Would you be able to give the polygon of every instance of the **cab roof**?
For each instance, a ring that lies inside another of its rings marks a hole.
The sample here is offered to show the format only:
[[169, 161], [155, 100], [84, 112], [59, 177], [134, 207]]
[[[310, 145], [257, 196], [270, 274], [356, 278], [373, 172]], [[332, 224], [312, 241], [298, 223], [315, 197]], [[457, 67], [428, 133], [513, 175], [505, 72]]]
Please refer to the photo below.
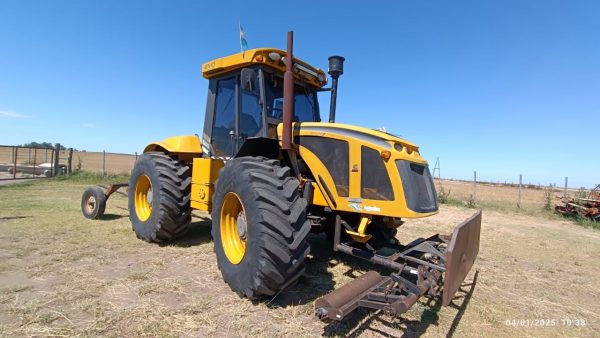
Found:
[[[249, 66], [261, 64], [284, 73], [287, 67], [282, 60], [286, 57], [286, 52], [282, 50], [273, 48], [259, 48], [238, 53], [220, 58], [207, 62], [202, 65], [202, 76], [208, 79]], [[327, 78], [323, 70], [316, 68], [301, 60], [294, 57], [294, 75], [296, 79], [320, 88], [324, 86], [327, 82]], [[279, 58], [273, 58], [268, 55], [274, 56], [273, 53], [279, 54]]]

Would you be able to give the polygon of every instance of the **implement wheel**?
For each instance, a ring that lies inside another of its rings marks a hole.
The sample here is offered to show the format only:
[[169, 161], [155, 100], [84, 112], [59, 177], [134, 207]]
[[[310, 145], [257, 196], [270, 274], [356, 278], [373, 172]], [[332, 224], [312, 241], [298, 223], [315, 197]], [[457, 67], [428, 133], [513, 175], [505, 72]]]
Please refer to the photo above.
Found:
[[129, 186], [128, 205], [130, 213], [130, 219], [137, 237], [149, 242], [159, 242], [175, 238], [183, 234], [191, 220], [190, 196], [191, 192], [191, 184], [190, 169], [188, 165], [174, 157], [160, 152], [149, 152], [141, 155], [135, 165], [131, 175]]
[[216, 183], [216, 189], [213, 197], [212, 230], [218, 265], [224, 279], [234, 291], [243, 296], [253, 299], [274, 294], [294, 284], [305, 270], [304, 260], [309, 251], [309, 246], [306, 240], [311, 227], [306, 218], [307, 201], [301, 197], [298, 189], [299, 183], [297, 179], [291, 176], [289, 167], [281, 167], [278, 161], [259, 157], [243, 157], [230, 160], [226, 163]]
[[101, 188], [97, 187], [90, 187], [85, 190], [82, 196], [81, 205], [81, 209], [84, 216], [89, 219], [96, 219], [101, 218], [104, 214], [106, 206], [106, 196], [104, 192]]

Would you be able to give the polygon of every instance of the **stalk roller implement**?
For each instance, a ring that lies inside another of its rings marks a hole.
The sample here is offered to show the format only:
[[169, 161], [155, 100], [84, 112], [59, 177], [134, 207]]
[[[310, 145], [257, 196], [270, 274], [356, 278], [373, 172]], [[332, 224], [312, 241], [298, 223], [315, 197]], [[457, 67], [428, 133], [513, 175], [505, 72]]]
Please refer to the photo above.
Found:
[[315, 316], [322, 320], [340, 320], [359, 307], [381, 310], [390, 315], [398, 315], [407, 311], [423, 295], [438, 296], [443, 274], [442, 305], [448, 306], [471, 268], [478, 253], [481, 222], [481, 210], [457, 226], [452, 234], [447, 236], [436, 235], [426, 239], [418, 239], [405, 246], [394, 244], [385, 245], [394, 253], [387, 255], [379, 255], [375, 249], [367, 250], [354, 247], [350, 244], [340, 242], [342, 221], [338, 219], [336, 223], [334, 243], [334, 249], [388, 268], [394, 271], [390, 276], [382, 276], [374, 271], [370, 271], [355, 280], [316, 300], [315, 305]]
[[[366, 260], [392, 272], [387, 276], [373, 270], [315, 301], [315, 316], [322, 320], [341, 320], [359, 307], [376, 309], [392, 315], [399, 315], [409, 310], [421, 296], [439, 297], [443, 305], [449, 305], [472, 267], [478, 253], [481, 222], [480, 210], [457, 226], [451, 234], [420, 238], [407, 244], [397, 236], [397, 228], [407, 220], [432, 216], [438, 213], [437, 196], [428, 165], [416, 144], [384, 131], [335, 122], [339, 79], [344, 72], [344, 56], [330, 56], [327, 73], [293, 56], [293, 33], [288, 31], [286, 51], [273, 48], [252, 49], [207, 62], [202, 67], [202, 75], [209, 81], [204, 127], [202, 135], [176, 136], [149, 144], [135, 163], [129, 182], [112, 185], [105, 190], [96, 187], [86, 190], [82, 199], [82, 211], [87, 218], [101, 218], [108, 197], [119, 188], [128, 186], [129, 217], [136, 237], [149, 242], [165, 242], [186, 234], [193, 210], [211, 213], [212, 233], [217, 264], [225, 282], [241, 297], [252, 299], [277, 295], [298, 282], [303, 273], [311, 245], [320, 245], [308, 241], [309, 233], [326, 233], [335, 251]], [[317, 94], [324, 91], [331, 92], [329, 116], [322, 119]], [[332, 81], [329, 89], [327, 74]]]

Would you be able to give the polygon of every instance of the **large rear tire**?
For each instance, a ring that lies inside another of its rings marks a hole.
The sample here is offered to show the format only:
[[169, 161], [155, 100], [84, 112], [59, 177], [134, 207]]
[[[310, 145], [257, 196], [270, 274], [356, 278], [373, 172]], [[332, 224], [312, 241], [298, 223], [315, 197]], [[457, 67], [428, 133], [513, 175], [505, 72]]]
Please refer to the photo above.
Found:
[[135, 165], [130, 178], [128, 200], [130, 219], [137, 237], [149, 242], [160, 242], [178, 237], [185, 233], [188, 225], [191, 221], [191, 210], [190, 206], [191, 182], [190, 168], [186, 163], [161, 152], [149, 152], [141, 155]]
[[272, 295], [294, 284], [305, 270], [305, 259], [309, 251], [309, 246], [306, 239], [310, 231], [310, 224], [306, 218], [307, 201], [300, 194], [298, 180], [290, 175], [290, 168], [280, 166], [278, 161], [260, 157], [242, 157], [227, 161], [219, 176], [213, 197], [212, 226], [212, 233], [218, 265], [225, 281], [238, 294], [252, 299]]

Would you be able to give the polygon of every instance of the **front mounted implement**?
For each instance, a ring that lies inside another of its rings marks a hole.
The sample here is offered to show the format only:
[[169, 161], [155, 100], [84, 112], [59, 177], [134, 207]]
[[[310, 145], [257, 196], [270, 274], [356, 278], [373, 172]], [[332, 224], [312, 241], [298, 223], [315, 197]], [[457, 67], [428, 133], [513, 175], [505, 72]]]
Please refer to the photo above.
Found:
[[[322, 320], [341, 320], [359, 307], [381, 310], [390, 315], [398, 315], [405, 312], [416, 303], [421, 295], [438, 296], [441, 290], [442, 305], [448, 306], [470, 270], [478, 254], [481, 224], [481, 210], [472, 216], [457, 226], [450, 236], [436, 235], [426, 239], [418, 239], [407, 245], [388, 244], [383, 250], [374, 250], [368, 247], [360, 248], [340, 241], [342, 228], [348, 226], [338, 215], [336, 219], [334, 243], [334, 250], [361, 258], [394, 271], [388, 276], [382, 276], [375, 271], [371, 271], [327, 295], [315, 300], [315, 316]], [[384, 255], [384, 251], [393, 253]]]

